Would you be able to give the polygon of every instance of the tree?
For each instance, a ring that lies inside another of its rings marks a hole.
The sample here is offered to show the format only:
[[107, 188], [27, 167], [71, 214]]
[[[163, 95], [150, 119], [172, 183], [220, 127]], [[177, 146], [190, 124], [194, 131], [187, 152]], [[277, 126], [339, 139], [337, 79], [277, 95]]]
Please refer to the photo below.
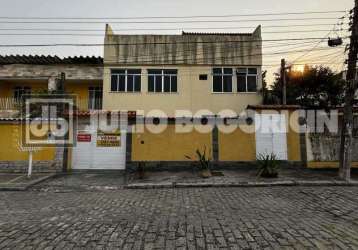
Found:
[[[327, 108], [343, 104], [344, 94], [344, 86], [341, 74], [335, 74], [329, 67], [319, 66], [305, 66], [303, 71], [291, 70], [287, 73], [287, 104], [304, 106], [308, 107]], [[275, 80], [272, 89], [272, 95], [281, 101], [282, 93], [282, 88], [279, 74], [276, 74]]]
[[280, 101], [279, 100], [268, 87], [266, 79], [267, 71], [263, 71], [262, 74], [262, 87], [261, 91], [263, 98], [263, 103], [266, 104], [279, 104]]

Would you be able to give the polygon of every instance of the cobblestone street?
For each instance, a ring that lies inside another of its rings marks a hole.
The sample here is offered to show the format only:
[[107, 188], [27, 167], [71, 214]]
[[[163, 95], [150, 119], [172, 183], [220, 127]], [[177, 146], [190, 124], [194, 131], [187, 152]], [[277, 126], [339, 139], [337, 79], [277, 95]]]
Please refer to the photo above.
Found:
[[192, 189], [125, 190], [105, 191], [72, 191], [44, 192], [35, 190], [24, 192], [0, 192], [0, 249], [70, 249], [74, 248], [93, 249], [234, 249], [317, 249], [358, 249], [358, 187], [274, 187], [272, 188], [214, 188]]

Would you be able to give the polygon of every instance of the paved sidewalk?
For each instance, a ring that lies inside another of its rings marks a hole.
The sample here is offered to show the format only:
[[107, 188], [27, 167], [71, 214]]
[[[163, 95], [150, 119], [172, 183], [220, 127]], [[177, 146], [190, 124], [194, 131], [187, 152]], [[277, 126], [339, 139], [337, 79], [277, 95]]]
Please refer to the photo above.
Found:
[[298, 167], [280, 168], [278, 179], [263, 178], [257, 177], [257, 169], [253, 168], [242, 168], [234, 170], [223, 170], [213, 171], [219, 176], [214, 176], [206, 179], [199, 177], [199, 174], [195, 171], [182, 171], [178, 172], [158, 171], [146, 171], [144, 179], [139, 179], [138, 174], [134, 173], [130, 174], [128, 178], [127, 188], [159, 188], [182, 187], [240, 187], [263, 186], [290, 186], [303, 185], [307, 186], [318, 185], [340, 185], [344, 186], [351, 185], [358, 185], [358, 172], [352, 172], [352, 181], [348, 183], [337, 178], [338, 170], [315, 170]]
[[59, 174], [55, 177], [44, 182], [40, 183], [32, 188], [32, 190], [40, 191], [65, 193], [68, 192], [75, 192], [98, 191], [102, 191], [123, 189], [126, 184], [126, 175], [122, 172], [79, 172], [77, 173]]
[[23, 191], [34, 185], [35, 185], [50, 178], [54, 176], [56, 174], [48, 173], [35, 173], [29, 178], [28, 179], [27, 174], [21, 173], [0, 173], [0, 191]]
[[352, 173], [352, 181], [348, 183], [337, 178], [337, 170], [314, 170], [299, 168], [289, 168], [281, 169], [279, 178], [273, 179], [257, 178], [255, 169], [243, 168], [233, 170], [219, 170], [221, 176], [216, 176], [206, 179], [200, 178], [197, 172], [189, 171], [170, 172], [166, 171], [146, 171], [144, 179], [139, 179], [137, 173], [109, 172], [85, 172], [64, 174], [60, 174], [55, 177], [34, 186], [31, 190], [55, 192], [68, 192], [105, 191], [125, 189], [140, 189], [163, 188], [211, 187], [249, 187], [272, 186], [358, 186], [358, 173]]

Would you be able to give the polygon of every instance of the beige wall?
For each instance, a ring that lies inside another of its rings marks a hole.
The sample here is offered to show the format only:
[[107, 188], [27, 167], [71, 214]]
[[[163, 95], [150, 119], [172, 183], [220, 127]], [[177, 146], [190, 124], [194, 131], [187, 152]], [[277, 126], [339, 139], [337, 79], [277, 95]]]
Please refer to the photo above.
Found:
[[[169, 116], [175, 116], [175, 110], [189, 110], [195, 114], [198, 110], [207, 109], [215, 113], [225, 109], [230, 109], [236, 112], [242, 112], [249, 104], [253, 105], [257, 104], [261, 104], [262, 100], [260, 93], [237, 93], [236, 88], [236, 77], [233, 77], [233, 93], [212, 93], [212, 66], [170, 66], [166, 67], [160, 66], [117, 67], [106, 66], [104, 70], [104, 79], [103, 90], [104, 100], [103, 109], [108, 110], [128, 110], [133, 111], [140, 110], [144, 110], [145, 114], [154, 109], [159, 109], [163, 111]], [[135, 68], [142, 69], [141, 88], [141, 93], [126, 93], [110, 92], [110, 70], [117, 68]], [[169, 68], [178, 70], [178, 93], [148, 93], [147, 89], [148, 85], [147, 69], [156, 69]], [[258, 90], [262, 89], [261, 68], [257, 66], [258, 70]], [[199, 74], [208, 74], [208, 79], [203, 81], [199, 81]], [[246, 66], [240, 65], [241, 66], [224, 66], [234, 68]]]

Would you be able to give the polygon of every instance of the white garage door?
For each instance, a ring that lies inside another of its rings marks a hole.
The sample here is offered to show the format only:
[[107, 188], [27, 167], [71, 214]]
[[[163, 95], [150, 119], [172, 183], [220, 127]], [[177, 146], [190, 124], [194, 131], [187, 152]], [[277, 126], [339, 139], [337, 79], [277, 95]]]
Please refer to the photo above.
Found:
[[77, 145], [73, 148], [72, 153], [72, 167], [75, 171], [76, 169], [99, 170], [125, 170], [126, 154], [126, 135], [125, 131], [121, 131], [120, 136], [120, 145], [112, 146], [102, 146], [97, 143], [98, 136], [97, 132], [79, 131], [77, 137]]
[[255, 116], [256, 136], [256, 156], [274, 154], [276, 155], [277, 159], [282, 160], [287, 160], [287, 132], [285, 115], [277, 114], [258, 114]]

